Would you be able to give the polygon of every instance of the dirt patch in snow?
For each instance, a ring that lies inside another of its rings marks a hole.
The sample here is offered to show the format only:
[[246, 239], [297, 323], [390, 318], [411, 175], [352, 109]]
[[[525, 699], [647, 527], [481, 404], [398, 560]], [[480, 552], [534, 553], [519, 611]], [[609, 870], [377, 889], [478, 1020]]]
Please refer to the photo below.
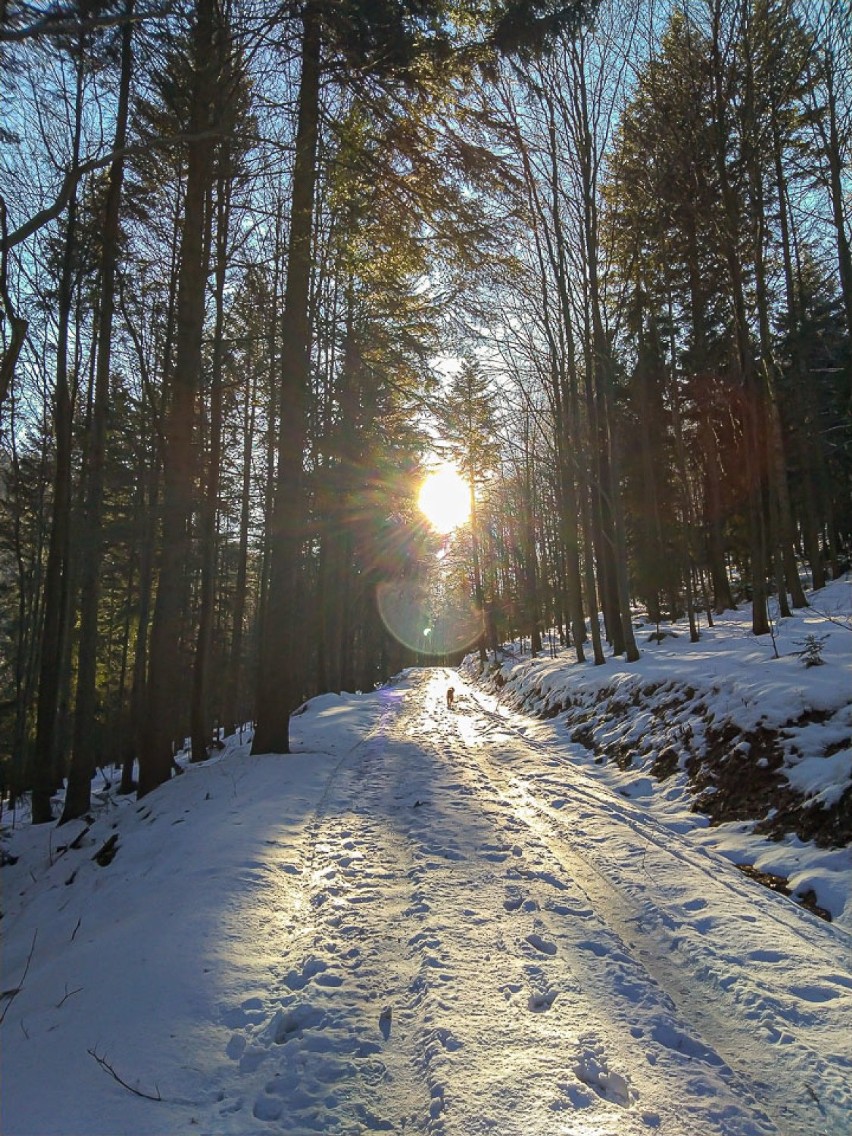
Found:
[[737, 864], [736, 867], [744, 874], [768, 888], [787, 896], [792, 896], [795, 900], [812, 913], [829, 922], [831, 921], [831, 915], [827, 910], [817, 904], [815, 892], [811, 889], [803, 893], [793, 893], [784, 877], [761, 871], [749, 864]]

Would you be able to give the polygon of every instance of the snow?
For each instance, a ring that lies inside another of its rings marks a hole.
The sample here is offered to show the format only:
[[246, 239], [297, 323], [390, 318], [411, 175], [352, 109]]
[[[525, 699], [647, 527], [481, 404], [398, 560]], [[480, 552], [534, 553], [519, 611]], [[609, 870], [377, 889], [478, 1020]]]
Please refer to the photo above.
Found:
[[[3, 848], [19, 860], [2, 868], [2, 1136], [155, 1136], [194, 1132], [217, 1136], [315, 1132], [610, 1136], [657, 1132], [703, 1136], [848, 1136], [852, 1129], [852, 861], [850, 851], [757, 837], [746, 820], [713, 827], [695, 813], [683, 770], [662, 781], [650, 773], [650, 755], [623, 769], [569, 738], [561, 715], [534, 720], [519, 706], [590, 699], [610, 685], [629, 708], [621, 724], [589, 718], [588, 729], [611, 743], [659, 749], [660, 717], [629, 701], [638, 681], [663, 708], [667, 742], [674, 748], [698, 701], [719, 722], [732, 715], [742, 728], [788, 722], [814, 706], [830, 717], [798, 726], [784, 742], [784, 769], [827, 801], [849, 775], [849, 754], [841, 746], [851, 690], [847, 583], [822, 594], [837, 624], [809, 613], [778, 629], [779, 660], [732, 612], [694, 646], [685, 635], [644, 647], [639, 664], [576, 665], [567, 656], [508, 665], [499, 695], [441, 668], [408, 671], [380, 692], [315, 698], [293, 720], [294, 754], [250, 756], [248, 735], [138, 802], [103, 789], [93, 824], [33, 827], [4, 818]], [[738, 872], [737, 861], [788, 877], [794, 893], [811, 889], [836, 918], [830, 924]], [[792, 651], [804, 620], [826, 634], [822, 667], [805, 668]], [[113, 835], [116, 855], [105, 867], [92, 858]], [[674, 699], [674, 678], [694, 688], [688, 703]], [[456, 709], [445, 707], [449, 684], [456, 688]]]
[[[701, 639], [693, 645], [683, 623], [659, 643], [647, 641], [653, 626], [636, 631], [643, 655], [637, 664], [609, 657], [605, 665], [576, 664], [570, 651], [561, 651], [553, 658], [509, 659], [501, 666], [501, 705], [534, 713], [548, 712], [553, 706], [589, 708], [588, 748], [570, 747], [572, 764], [579, 764], [614, 791], [631, 798], [650, 797], [649, 806], [657, 819], [693, 834], [693, 839], [739, 863], [789, 878], [799, 895], [814, 886], [818, 901], [846, 930], [852, 930], [851, 890], [835, 879], [852, 877], [852, 853], [821, 849], [786, 835], [781, 841], [756, 838], [753, 825], [736, 822], [707, 827], [689, 810], [694, 799], [683, 771], [690, 748], [700, 751], [709, 727], [777, 733], [783, 781], [823, 809], [836, 805], [852, 783], [852, 583], [848, 576], [811, 595], [809, 609], [774, 623], [774, 638], [752, 636], [748, 607], [715, 617], [715, 627], [701, 626]], [[680, 775], [662, 784], [646, 775], [666, 750], [676, 756]], [[823, 666], [804, 667], [800, 652], [809, 634], [821, 641]], [[631, 751], [630, 768], [599, 764], [598, 752], [617, 752], [619, 745]], [[565, 747], [568, 734], [548, 722], [533, 727], [553, 747]], [[752, 746], [746, 740], [728, 742], [728, 761], [747, 757]], [[767, 758], [757, 758], [756, 766], [768, 766]], [[466, 661], [469, 675], [475, 666], [472, 658]]]

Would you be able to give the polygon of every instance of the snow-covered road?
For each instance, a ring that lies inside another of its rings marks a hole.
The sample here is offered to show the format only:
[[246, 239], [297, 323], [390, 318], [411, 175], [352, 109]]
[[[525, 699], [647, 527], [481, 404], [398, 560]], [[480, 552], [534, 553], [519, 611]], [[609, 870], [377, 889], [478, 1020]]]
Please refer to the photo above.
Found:
[[[4, 870], [21, 890], [6, 919], [9, 977], [26, 974], [4, 1024], [3, 1136], [161, 1136], [192, 1131], [217, 1136], [293, 1133], [360, 1134], [375, 1131], [452, 1136], [626, 1136], [657, 1131], [675, 1136], [848, 1136], [852, 1131], [852, 942], [848, 933], [749, 881], [730, 864], [652, 819], [640, 800], [626, 800], [580, 769], [569, 747], [547, 744], [536, 722], [508, 712], [448, 670], [414, 670], [374, 695], [317, 698], [294, 722], [295, 755], [253, 758], [239, 748], [175, 781], [79, 841], [97, 845], [111, 829], [119, 836], [115, 862], [101, 869], [80, 849]], [[445, 707], [448, 684], [456, 687], [456, 707]]]
[[[303, 909], [311, 915], [274, 997], [297, 995], [261, 1039], [265, 1087], [253, 1104], [254, 1115], [292, 1130], [371, 1130], [517, 1134], [634, 1132], [836, 1134], [852, 1131], [852, 1048], [838, 1049], [852, 1022], [849, 937], [745, 879], [730, 865], [656, 827], [640, 810], [601, 789], [564, 759], [523, 736], [523, 719], [500, 716], [492, 704], [445, 671], [414, 672], [406, 684], [389, 692], [379, 725], [330, 774], [310, 833], [311, 862], [303, 877]], [[335, 1022], [360, 1039], [341, 1076], [326, 1066], [348, 1047], [334, 1035]], [[265, 1059], [270, 1035], [277, 1044], [277, 1076], [271, 1079]], [[443, 696], [450, 681], [461, 696], [450, 712]], [[335, 1098], [316, 1113], [326, 1085]], [[232, 1047], [245, 1054], [238, 1032]]]

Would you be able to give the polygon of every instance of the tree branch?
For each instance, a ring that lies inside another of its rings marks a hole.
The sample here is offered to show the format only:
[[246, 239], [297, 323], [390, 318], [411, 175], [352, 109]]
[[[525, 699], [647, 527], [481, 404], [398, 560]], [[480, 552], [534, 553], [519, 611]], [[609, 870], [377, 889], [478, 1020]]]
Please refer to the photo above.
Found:
[[[17, 11], [10, 12], [5, 8], [0, 10], [6, 12], [0, 23], [0, 43], [18, 43], [48, 35], [64, 35], [118, 26], [131, 22], [141, 22], [147, 19], [166, 17], [172, 10], [172, 4], [166, 3], [150, 10], [130, 17], [120, 14], [80, 18], [80, 9], [73, 5], [52, 5], [43, 10], [26, 4], [20, 5]], [[15, 27], [16, 16], [18, 23]]]
[[34, 933], [30, 950], [22, 977], [17, 987], [4, 991], [2, 996], [8, 998], [6, 1004], [0, 1017], [0, 1025], [4, 1021], [9, 1008], [17, 995], [23, 988], [26, 977], [31, 964], [37, 939], [38, 929], [36, 929]]
[[10, 389], [15, 367], [26, 338], [29, 322], [18, 316], [14, 309], [8, 290], [7, 281], [7, 266], [8, 254], [6, 246], [7, 222], [7, 213], [5, 199], [0, 194], [0, 306], [0, 321], [4, 316], [8, 319], [10, 332], [8, 346], [0, 354], [0, 407], [3, 403]]
[[224, 138], [222, 131], [210, 130], [194, 134], [181, 134], [150, 141], [143, 145], [139, 144], [115, 149], [96, 158], [92, 158], [67, 170], [55, 200], [7, 236], [5, 230], [0, 238], [0, 253], [6, 253], [60, 215], [68, 203], [77, 185], [88, 174], [107, 166], [117, 159], [132, 157], [154, 147], [167, 147], [177, 144], [212, 138]]
[[127, 1083], [116, 1071], [112, 1065], [103, 1057], [99, 1056], [94, 1049], [88, 1049], [87, 1051], [105, 1071], [106, 1071], [121, 1085], [133, 1094], [145, 1099], [155, 1101], [162, 1101], [162, 1097], [157, 1086], [155, 1084], [156, 1095], [150, 1094], [140, 1090]]

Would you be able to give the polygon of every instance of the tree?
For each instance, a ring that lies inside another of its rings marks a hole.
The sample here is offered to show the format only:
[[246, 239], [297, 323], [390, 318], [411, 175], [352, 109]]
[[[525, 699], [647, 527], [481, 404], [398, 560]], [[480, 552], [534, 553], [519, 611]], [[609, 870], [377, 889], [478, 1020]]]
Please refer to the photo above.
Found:
[[139, 754], [139, 794], [140, 798], [169, 778], [173, 760], [173, 738], [180, 715], [174, 699], [182, 684], [182, 662], [178, 635], [190, 548], [190, 521], [193, 509], [197, 462], [194, 441], [196, 402], [202, 362], [202, 341], [209, 248], [205, 236], [207, 200], [214, 177], [214, 133], [219, 126], [222, 104], [215, 91], [222, 58], [216, 46], [222, 31], [214, 0], [197, 0], [191, 37], [191, 66], [186, 181], [177, 294], [175, 351], [168, 378], [168, 398], [164, 421], [162, 527], [157, 590], [153, 612], [147, 682], [147, 708]]
[[[60, 249], [56, 298], [57, 314], [55, 381], [53, 400], [53, 420], [56, 446], [50, 540], [44, 582], [44, 609], [40, 655], [36, 735], [33, 757], [32, 819], [35, 825], [53, 820], [51, 797], [62, 781], [61, 748], [65, 722], [72, 585], [71, 539], [73, 375], [69, 375], [69, 344], [78, 244], [78, 198], [73, 193], [68, 206]], [[79, 161], [83, 123], [84, 43], [81, 37], [75, 57], [75, 91], [71, 108], [72, 122], [72, 165]]]
[[[291, 200], [287, 282], [282, 320], [283, 358], [280, 394], [281, 424], [278, 440], [278, 464], [269, 542], [270, 577], [261, 642], [257, 705], [257, 723], [252, 752], [289, 752], [289, 716], [301, 698], [293, 608], [304, 518], [301, 459], [305, 448], [311, 348], [311, 331], [308, 302], [322, 68], [343, 64], [370, 96], [370, 106], [380, 112], [383, 95], [426, 98], [434, 93], [453, 59], [452, 25], [447, 18], [452, 7], [445, 4], [399, 3], [366, 4], [358, 0], [327, 8], [315, 0], [308, 0], [302, 11], [301, 72]], [[500, 6], [495, 14], [490, 6], [474, 7], [473, 20], [490, 17], [480, 42], [479, 54], [495, 47], [502, 50], [531, 50], [564, 25], [576, 22], [579, 6], [520, 0]], [[472, 52], [467, 48], [455, 58], [464, 65]]]
[[305, 445], [311, 338], [309, 300], [318, 136], [321, 63], [321, 25], [318, 5], [310, 0], [304, 5], [300, 79], [287, 264], [287, 279], [282, 320], [282, 368], [278, 400], [277, 470], [269, 530], [270, 572], [264, 623], [261, 634], [256, 710], [257, 720], [252, 752], [290, 753], [289, 716], [301, 700], [294, 621], [304, 505], [301, 486], [303, 453]]
[[123, 154], [127, 136], [132, 68], [132, 30], [133, 0], [127, 0], [121, 36], [120, 76], [113, 150], [116, 156], [110, 168], [103, 211], [103, 241], [101, 251], [99, 308], [96, 335], [98, 351], [85, 466], [85, 486], [80, 535], [80, 602], [77, 680], [72, 757], [61, 821], [65, 822], [82, 815], [89, 809], [91, 778], [95, 767], [90, 752], [95, 731], [97, 659], [104, 479], [104, 471], [118, 252], [120, 233], [120, 207], [125, 164]]
[[446, 450], [468, 482], [470, 509], [469, 522], [474, 596], [477, 608], [484, 620], [478, 646], [481, 663], [486, 660], [486, 628], [493, 620], [493, 596], [487, 599], [484, 592], [477, 488], [496, 466], [498, 422], [491, 380], [477, 360], [468, 358], [463, 361], [458, 371], [451, 380], [445, 396], [441, 426]]

